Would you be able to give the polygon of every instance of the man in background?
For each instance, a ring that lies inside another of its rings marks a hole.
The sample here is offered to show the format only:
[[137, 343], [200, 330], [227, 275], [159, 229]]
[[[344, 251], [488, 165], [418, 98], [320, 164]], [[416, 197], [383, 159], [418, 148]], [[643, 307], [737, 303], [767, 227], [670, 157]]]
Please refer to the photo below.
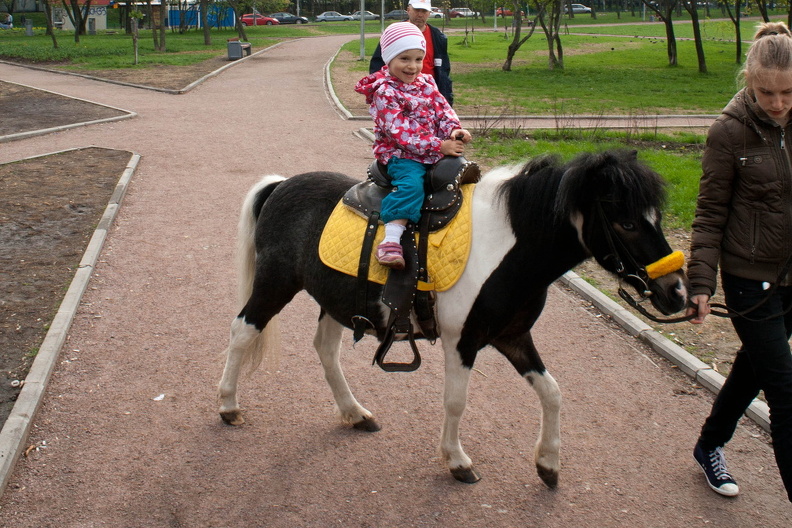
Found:
[[[422, 32], [426, 42], [426, 53], [424, 59], [422, 73], [432, 75], [441, 93], [446, 99], [450, 105], [453, 105], [453, 96], [452, 81], [450, 77], [450, 62], [447, 49], [447, 37], [437, 28], [428, 24], [427, 21], [432, 11], [431, 0], [410, 0], [407, 10], [409, 22], [413, 23]], [[384, 65], [381, 49], [378, 44], [370, 62], [369, 73], [373, 73], [381, 69]]]

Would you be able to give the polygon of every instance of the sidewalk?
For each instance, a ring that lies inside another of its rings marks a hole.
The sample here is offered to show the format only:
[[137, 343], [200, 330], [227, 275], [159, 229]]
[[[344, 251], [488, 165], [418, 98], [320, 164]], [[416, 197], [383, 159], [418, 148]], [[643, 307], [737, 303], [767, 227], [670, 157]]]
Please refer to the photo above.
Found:
[[588, 304], [558, 288], [551, 289], [549, 304], [534, 333], [546, 364], [560, 384], [564, 399], [561, 480], [558, 491], [546, 490], [532, 469], [532, 446], [538, 433], [538, 398], [495, 351], [483, 351], [473, 378], [461, 438], [485, 479], [473, 486], [459, 484], [437, 463], [436, 450], [442, 414], [442, 353], [423, 343], [424, 367], [412, 374], [387, 374], [370, 366], [374, 343], [366, 338], [353, 349], [345, 338], [345, 370], [358, 399], [376, 414], [384, 430], [368, 436], [336, 424], [332, 402], [311, 344], [319, 309], [307, 295], [300, 295], [283, 311], [283, 360], [279, 371], [242, 380], [240, 396], [249, 423], [238, 429], [220, 424], [215, 395], [234, 304], [233, 246], [239, 205], [249, 186], [264, 174], [332, 170], [363, 177], [371, 156], [369, 144], [354, 135], [362, 123], [341, 119], [324, 90], [323, 68], [348, 35], [289, 42], [227, 71], [180, 97], [0, 65], [0, 78], [136, 111], [136, 118], [2, 144], [0, 163], [72, 147], [92, 145], [132, 150], [142, 156], [58, 363], [28, 443], [40, 447], [20, 461], [0, 502], [2, 524], [18, 527], [137, 526], [558, 526], [788, 526], [791, 514], [765, 434], [747, 421], [730, 445], [729, 460], [744, 492], [734, 501], [712, 494], [690, 456], [698, 429], [711, 404], [711, 395], [631, 337], [584, 309]]

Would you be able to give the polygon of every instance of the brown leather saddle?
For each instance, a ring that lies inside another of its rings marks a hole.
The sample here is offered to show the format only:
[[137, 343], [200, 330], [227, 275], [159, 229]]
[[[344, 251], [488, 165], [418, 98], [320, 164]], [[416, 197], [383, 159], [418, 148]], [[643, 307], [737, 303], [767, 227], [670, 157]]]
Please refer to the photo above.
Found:
[[[391, 309], [384, 337], [377, 350], [373, 361], [386, 371], [413, 371], [419, 367], [421, 360], [415, 341], [415, 337], [423, 337], [433, 343], [439, 337], [434, 312], [434, 291], [418, 289], [419, 281], [427, 282], [427, 242], [429, 233], [444, 228], [459, 210], [462, 204], [461, 185], [478, 182], [481, 175], [478, 165], [461, 157], [444, 157], [427, 173], [424, 183], [426, 197], [421, 212], [421, 219], [418, 225], [409, 223], [401, 240], [404, 252], [405, 266], [403, 270], [390, 270], [382, 295], [382, 302]], [[368, 288], [368, 268], [378, 223], [382, 200], [393, 188], [385, 166], [375, 161], [369, 167], [366, 180], [352, 187], [343, 198], [343, 203], [368, 220], [358, 268], [356, 300], [356, 314], [353, 318], [354, 342], [361, 340], [367, 326], [373, 327], [367, 312]], [[386, 362], [385, 357], [394, 341], [408, 339], [414, 356], [411, 363]], [[420, 329], [419, 335], [414, 333], [410, 316], [414, 310]], [[420, 235], [418, 244], [414, 243], [416, 230]]]

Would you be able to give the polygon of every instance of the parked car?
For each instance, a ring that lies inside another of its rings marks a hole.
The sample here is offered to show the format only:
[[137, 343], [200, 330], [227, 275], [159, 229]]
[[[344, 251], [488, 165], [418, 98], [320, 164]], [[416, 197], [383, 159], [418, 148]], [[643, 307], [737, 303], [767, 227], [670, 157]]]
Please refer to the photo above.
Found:
[[[509, 9], [505, 9], [501, 7], [498, 7], [496, 11], [496, 16], [513, 16], [513, 11]], [[524, 10], [519, 13], [524, 17], [525, 15]]]
[[431, 10], [431, 14], [430, 12], [429, 18], [443, 18], [445, 15], [442, 9], [436, 7], [432, 7]]
[[406, 10], [392, 10], [384, 15], [384, 20], [407, 20], [408, 15]]
[[[375, 13], [368, 11], [362, 11], [364, 20], [379, 20], [379, 15]], [[351, 15], [353, 20], [361, 20], [361, 11], [356, 11]]]
[[590, 14], [592, 11], [590, 7], [585, 6], [581, 4], [571, 4], [571, 9], [573, 14]]
[[289, 13], [285, 12], [271, 13], [269, 16], [278, 20], [280, 24], [305, 24], [309, 22], [306, 17], [299, 16]]
[[334, 21], [349, 21], [353, 20], [351, 15], [344, 15], [336, 11], [326, 11], [317, 16], [316, 19], [317, 22]]
[[280, 23], [277, 19], [271, 17], [258, 14], [246, 14], [241, 17], [240, 21], [243, 26], [247, 26], [272, 25], [279, 25]]
[[462, 8], [452, 8], [449, 14], [450, 18], [465, 17], [475, 17], [479, 16], [479, 13], [472, 10], [468, 8], [460, 7]]

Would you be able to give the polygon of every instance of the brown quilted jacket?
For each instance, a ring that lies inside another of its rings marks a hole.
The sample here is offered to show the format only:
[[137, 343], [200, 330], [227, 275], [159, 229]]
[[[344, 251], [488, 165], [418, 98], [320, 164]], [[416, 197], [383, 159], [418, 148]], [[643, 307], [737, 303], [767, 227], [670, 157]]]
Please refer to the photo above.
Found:
[[[748, 90], [744, 89], [736, 94], [710, 128], [702, 161], [703, 175], [701, 179], [691, 245], [691, 256], [688, 267], [692, 295], [715, 293], [718, 263], [724, 272], [741, 277], [774, 283], [792, 252], [792, 165], [788, 148], [792, 148], [792, 122], [782, 129], [758, 107]], [[789, 284], [788, 275], [781, 284]]]

